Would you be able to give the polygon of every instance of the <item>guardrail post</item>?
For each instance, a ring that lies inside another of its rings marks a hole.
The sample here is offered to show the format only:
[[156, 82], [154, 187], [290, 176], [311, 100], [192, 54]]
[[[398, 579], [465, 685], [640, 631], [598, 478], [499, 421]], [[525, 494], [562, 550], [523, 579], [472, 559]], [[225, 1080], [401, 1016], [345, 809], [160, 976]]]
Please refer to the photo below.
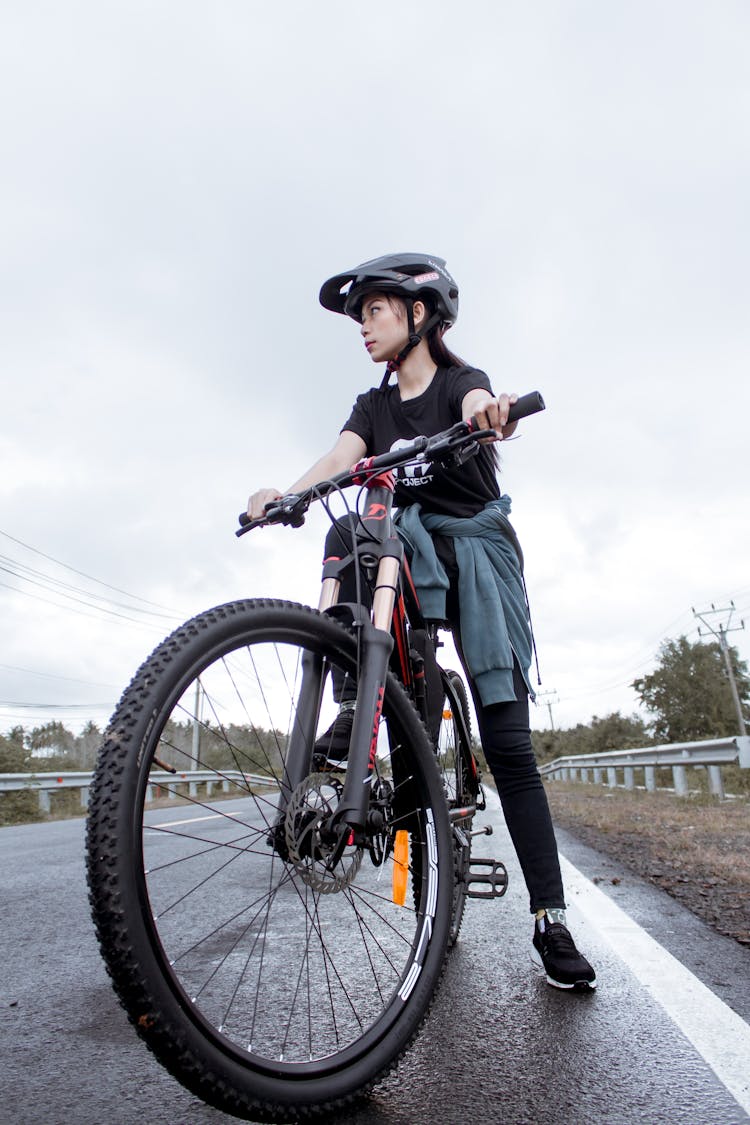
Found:
[[626, 789], [630, 790], [634, 790], [635, 786], [634, 768], [627, 765], [624, 769], [624, 784]]
[[589, 768], [582, 768], [580, 771], [580, 779], [582, 783], [588, 783], [589, 779]]
[[709, 789], [712, 794], [723, 801], [725, 795], [720, 766], [716, 765], [709, 765], [707, 768], [709, 784]]
[[80, 802], [81, 806], [85, 809], [88, 807], [89, 797], [89, 787], [82, 786], [80, 789]]
[[674, 765], [672, 768], [674, 788], [676, 794], [686, 798], [689, 794], [686, 769], [683, 765]]
[[645, 787], [648, 792], [656, 792], [655, 767], [653, 766], [644, 766], [644, 779]]
[[612, 788], [617, 787], [617, 778], [616, 769], [613, 767], [607, 767], [607, 785]]
[[738, 760], [741, 768], [750, 768], [750, 736], [738, 736], [736, 740], [736, 744], [738, 748]]
[[49, 791], [44, 789], [39, 789], [38, 794], [39, 807], [42, 812], [46, 814], [51, 813], [51, 804]]
[[602, 768], [595, 767], [593, 772], [594, 774], [594, 784], [602, 784], [603, 778], [603, 772]]

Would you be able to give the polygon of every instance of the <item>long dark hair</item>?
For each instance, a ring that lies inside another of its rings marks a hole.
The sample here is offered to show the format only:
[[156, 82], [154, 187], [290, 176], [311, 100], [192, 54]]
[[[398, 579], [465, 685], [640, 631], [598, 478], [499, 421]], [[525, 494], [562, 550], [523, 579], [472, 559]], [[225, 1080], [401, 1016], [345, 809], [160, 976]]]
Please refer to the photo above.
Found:
[[467, 366], [464, 360], [448, 349], [443, 339], [444, 329], [439, 325], [435, 325], [427, 335], [427, 341], [430, 357], [439, 367]]
[[[448, 349], [444, 342], [443, 337], [446, 330], [441, 324], [436, 324], [428, 333], [426, 338], [430, 356], [438, 367], [468, 366], [466, 362]], [[394, 310], [405, 317], [406, 313], [404, 299], [400, 296], [386, 291], [383, 295]], [[434, 311], [432, 303], [427, 295], [419, 294], [416, 299], [422, 301], [426, 308], [428, 319]]]
[[[470, 366], [462, 359], [446, 347], [443, 337], [445, 330], [441, 325], [437, 325], [427, 334], [427, 342], [430, 356], [440, 369], [455, 366], [461, 367]], [[483, 447], [491, 457], [496, 469], [500, 467], [500, 456], [495, 444]]]

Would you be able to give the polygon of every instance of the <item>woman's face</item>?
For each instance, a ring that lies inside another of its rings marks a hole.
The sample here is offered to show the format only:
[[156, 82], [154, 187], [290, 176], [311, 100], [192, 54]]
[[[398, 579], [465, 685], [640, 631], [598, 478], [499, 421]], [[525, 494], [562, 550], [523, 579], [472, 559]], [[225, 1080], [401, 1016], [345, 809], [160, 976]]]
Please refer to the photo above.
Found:
[[395, 357], [408, 341], [408, 329], [405, 309], [402, 303], [394, 298], [389, 299], [382, 295], [375, 294], [367, 296], [363, 302], [361, 312], [362, 318], [361, 333], [370, 358], [376, 363], [389, 361]]

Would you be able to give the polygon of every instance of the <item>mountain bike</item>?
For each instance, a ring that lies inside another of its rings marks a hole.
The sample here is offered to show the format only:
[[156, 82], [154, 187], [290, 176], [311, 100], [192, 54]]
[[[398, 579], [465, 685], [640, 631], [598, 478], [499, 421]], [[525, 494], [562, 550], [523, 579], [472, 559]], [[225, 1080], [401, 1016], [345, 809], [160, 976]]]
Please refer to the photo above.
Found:
[[[318, 609], [273, 599], [240, 600], [220, 605], [187, 621], [155, 649], [127, 687], [106, 731], [90, 793], [87, 841], [89, 894], [100, 947], [119, 999], [138, 1032], [162, 1064], [203, 1101], [240, 1117], [282, 1122], [337, 1110], [370, 1088], [402, 1055], [426, 1018], [469, 897], [499, 898], [508, 885], [505, 867], [495, 859], [472, 859], [473, 820], [484, 804], [464, 684], [458, 672], [438, 667], [436, 625], [424, 622], [391, 511], [395, 468], [411, 464], [460, 464], [493, 434], [460, 421], [449, 430], [355, 465], [351, 471], [267, 507], [262, 520], [242, 521], [238, 536], [264, 523], [300, 526], [311, 503], [327, 499], [355, 484], [360, 490], [340, 557], [326, 559]], [[320, 766], [319, 742], [345, 695], [355, 701], [346, 770]], [[338, 597], [347, 568], [357, 577], [357, 601], [342, 603]], [[510, 420], [545, 407], [535, 393], [516, 402]]]

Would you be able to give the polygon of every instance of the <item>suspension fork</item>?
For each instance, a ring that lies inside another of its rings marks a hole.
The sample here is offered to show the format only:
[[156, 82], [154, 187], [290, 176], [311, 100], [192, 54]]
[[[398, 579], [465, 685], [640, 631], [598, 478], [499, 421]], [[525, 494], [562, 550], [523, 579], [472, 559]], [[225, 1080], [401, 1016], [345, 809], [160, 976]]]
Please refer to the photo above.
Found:
[[332, 829], [345, 825], [361, 833], [366, 827], [371, 782], [376, 758], [379, 728], [383, 705], [387, 672], [394, 641], [390, 630], [403, 546], [394, 536], [382, 544], [374, 592], [373, 621], [363, 621], [360, 633], [361, 659], [347, 772], [343, 793], [333, 818]]
[[277, 812], [283, 816], [292, 792], [304, 779], [310, 770], [312, 752], [311, 733], [316, 731], [325, 681], [323, 657], [306, 649], [301, 658], [302, 674], [300, 688], [297, 696], [294, 722], [290, 732], [283, 774], [280, 783], [280, 798]]
[[[321, 707], [326, 678], [323, 657], [306, 649], [301, 658], [301, 683], [296, 699], [295, 716], [289, 739], [282, 777], [280, 781], [280, 796], [277, 808], [277, 821], [284, 816], [292, 793], [310, 772], [314, 739]], [[323, 578], [318, 608], [322, 613], [337, 604], [341, 584], [337, 565], [341, 559], [325, 560]]]
[[[341, 847], [351, 832], [360, 833], [366, 828], [371, 783], [375, 763], [387, 672], [394, 643], [391, 627], [404, 551], [402, 543], [394, 533], [391, 520], [394, 480], [392, 473], [385, 473], [364, 482], [368, 492], [365, 512], [362, 516], [363, 532], [359, 553], [360, 562], [367, 568], [376, 568], [371, 620], [361, 620], [359, 628], [360, 660], [356, 699], [346, 778], [342, 795], [329, 828], [338, 835]], [[337, 595], [338, 590], [324, 581], [321, 600]]]

